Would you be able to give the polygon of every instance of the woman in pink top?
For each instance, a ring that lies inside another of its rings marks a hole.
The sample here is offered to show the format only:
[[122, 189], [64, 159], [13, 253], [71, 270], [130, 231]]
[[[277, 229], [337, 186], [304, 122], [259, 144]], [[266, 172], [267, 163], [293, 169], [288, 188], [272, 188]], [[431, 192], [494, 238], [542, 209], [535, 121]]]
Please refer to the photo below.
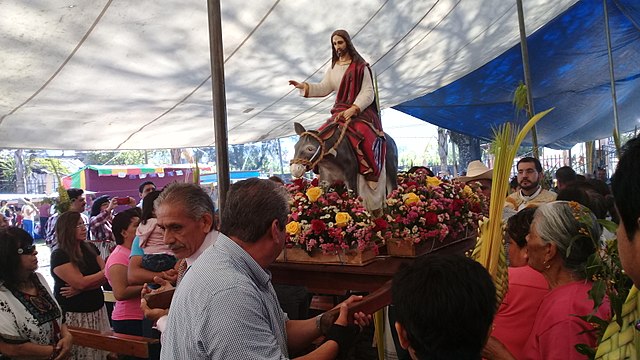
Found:
[[[587, 358], [575, 349], [576, 344], [585, 344], [593, 348], [597, 342], [592, 325], [577, 317], [593, 313], [594, 302], [587, 295], [593, 284], [586, 276], [587, 259], [597, 250], [601, 232], [595, 216], [589, 209], [575, 202], [556, 201], [538, 207], [527, 239], [528, 265], [543, 275], [549, 284], [550, 291], [544, 298], [539, 309], [531, 332], [520, 359], [569, 360]], [[485, 356], [490, 359], [513, 359], [512, 355], [499, 342], [492, 338], [487, 346]], [[607, 322], [610, 318], [610, 304], [606, 298], [594, 314]]]
[[509, 287], [494, 319], [494, 327], [491, 335], [503, 343], [516, 359], [521, 359], [522, 351], [530, 334], [540, 305], [544, 297], [549, 291], [548, 284], [544, 276], [527, 265], [528, 257], [526, 247], [526, 239], [536, 208], [525, 208], [510, 218], [507, 223], [506, 235], [508, 240], [508, 251], [509, 267], [508, 271]]
[[106, 273], [105, 275], [113, 289], [114, 296], [117, 300], [112, 315], [112, 325], [115, 332], [141, 336], [143, 335], [143, 314], [140, 308], [140, 295], [142, 286], [137, 286], [129, 285], [127, 278], [127, 272], [131, 247], [139, 221], [139, 209], [133, 208], [117, 214], [113, 219], [112, 226], [112, 231], [117, 245], [107, 260], [105, 267]]

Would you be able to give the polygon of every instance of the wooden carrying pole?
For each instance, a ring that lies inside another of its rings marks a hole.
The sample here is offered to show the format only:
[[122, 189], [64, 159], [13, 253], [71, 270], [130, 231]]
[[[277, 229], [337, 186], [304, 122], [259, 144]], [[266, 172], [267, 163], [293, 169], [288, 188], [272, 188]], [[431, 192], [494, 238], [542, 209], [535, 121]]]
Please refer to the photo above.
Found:
[[222, 36], [220, 3], [219, 0], [208, 0], [208, 21], [209, 29], [211, 73], [215, 143], [217, 163], [217, 172], [218, 204], [221, 212], [223, 207], [230, 184], [230, 175], [229, 168], [227, 126], [226, 105], [224, 69], [224, 60]]

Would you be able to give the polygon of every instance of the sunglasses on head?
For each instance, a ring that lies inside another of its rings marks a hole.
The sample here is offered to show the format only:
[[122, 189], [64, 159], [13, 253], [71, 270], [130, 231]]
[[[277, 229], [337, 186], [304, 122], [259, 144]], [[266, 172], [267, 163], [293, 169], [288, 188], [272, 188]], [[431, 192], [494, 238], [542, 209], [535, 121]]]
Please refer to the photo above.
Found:
[[20, 255], [30, 255], [34, 253], [36, 249], [36, 245], [28, 245], [20, 248], [18, 248], [17, 253]]

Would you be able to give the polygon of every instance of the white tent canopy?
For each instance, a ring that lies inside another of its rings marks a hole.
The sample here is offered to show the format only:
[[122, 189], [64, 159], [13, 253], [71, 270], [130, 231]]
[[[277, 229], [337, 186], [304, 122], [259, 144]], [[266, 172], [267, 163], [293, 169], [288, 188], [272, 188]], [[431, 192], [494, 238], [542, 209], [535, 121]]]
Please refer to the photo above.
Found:
[[[0, 3], [0, 148], [93, 149], [140, 149], [209, 146], [214, 142], [206, 1], [94, 1], [82, 0], [56, 1], [20, 0]], [[348, 30], [358, 51], [373, 65], [378, 78], [381, 108], [386, 108], [431, 92], [471, 72], [519, 42], [516, 2], [500, 0], [426, 0], [310, 1], [306, 0], [240, 1], [221, 1], [229, 143], [243, 143], [292, 135], [294, 120], [310, 128], [318, 127], [328, 116], [334, 98], [304, 99], [287, 83], [288, 79], [319, 81], [330, 63], [330, 32], [339, 28]], [[524, 2], [527, 33], [531, 33], [574, 4], [577, 0], [530, 0]]]

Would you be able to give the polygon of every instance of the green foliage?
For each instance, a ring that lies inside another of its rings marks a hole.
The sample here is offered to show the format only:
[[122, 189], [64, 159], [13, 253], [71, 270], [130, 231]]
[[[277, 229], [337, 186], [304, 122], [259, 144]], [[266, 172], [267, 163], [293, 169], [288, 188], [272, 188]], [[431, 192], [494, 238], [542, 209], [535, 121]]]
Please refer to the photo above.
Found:
[[4, 153], [0, 154], [0, 192], [12, 193], [16, 193], [16, 168], [14, 156]]
[[127, 150], [125, 151], [121, 151], [111, 152], [107, 151], [103, 152], [92, 152], [86, 153], [84, 160], [84, 164], [101, 165], [105, 164], [116, 165], [125, 165], [144, 164], [146, 163], [145, 152], [144, 150]]
[[[14, 153], [8, 151], [0, 153], [0, 192], [14, 193], [17, 192], [17, 188], [16, 184], [17, 180], [17, 168]], [[25, 173], [25, 177], [28, 177], [35, 169], [44, 169], [51, 173], [54, 173], [54, 168], [51, 162], [53, 161], [60, 172], [60, 173], [65, 174], [69, 173], [69, 170], [61, 164], [60, 160], [56, 159], [41, 158], [37, 157], [35, 153], [27, 153], [27, 156], [24, 161]]]
[[[605, 241], [604, 247], [597, 243], [597, 250], [595, 254], [592, 254], [587, 261], [586, 274], [587, 278], [593, 281], [592, 289], [588, 293], [588, 297], [594, 301], [593, 313], [585, 316], [579, 316], [584, 320], [594, 325], [595, 333], [599, 344], [609, 322], [594, 315], [596, 311], [603, 303], [605, 296], [609, 299], [611, 310], [611, 314], [615, 318], [618, 325], [622, 326], [622, 307], [628, 295], [632, 285], [632, 281], [623, 271], [619, 256], [616, 238]], [[595, 358], [595, 349], [591, 348], [585, 344], [576, 344], [576, 350], [590, 359]], [[598, 222], [602, 227], [615, 234], [617, 225], [611, 221], [598, 219]], [[586, 228], [590, 228], [589, 223], [592, 219], [582, 215], [579, 220], [587, 225]]]
[[527, 107], [528, 105], [528, 98], [527, 87], [524, 83], [520, 82], [514, 93], [514, 97], [512, 102], [518, 112], [523, 110], [528, 111]]
[[52, 167], [56, 177], [58, 181], [58, 189], [57, 187], [58, 194], [58, 198], [53, 199], [56, 210], [59, 214], [65, 213], [69, 209], [71, 202], [69, 196], [63, 185], [62, 180], [54, 159], [49, 159], [49, 162]]
[[34, 158], [32, 162], [32, 167], [45, 169], [49, 172], [55, 172], [55, 168], [60, 174], [69, 174], [70, 170], [65, 166], [61, 162], [59, 159], [45, 158]]
[[[270, 140], [256, 143], [229, 145], [229, 164], [230, 170], [258, 170], [264, 173], [280, 172], [281, 166], [288, 167], [290, 157], [282, 148], [282, 161], [279, 157], [280, 151], [278, 144], [278, 139]], [[286, 171], [288, 169], [282, 169]]]

